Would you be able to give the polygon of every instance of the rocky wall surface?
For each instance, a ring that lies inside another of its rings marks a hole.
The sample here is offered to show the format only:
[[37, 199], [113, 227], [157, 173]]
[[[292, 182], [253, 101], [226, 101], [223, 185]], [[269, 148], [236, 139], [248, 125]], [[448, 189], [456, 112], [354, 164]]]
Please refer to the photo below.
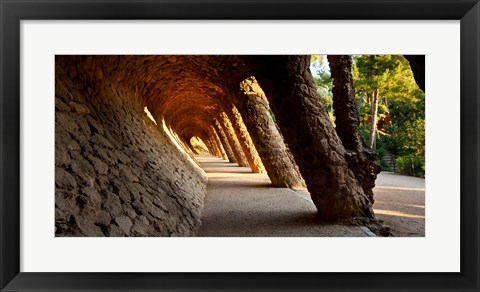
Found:
[[202, 171], [176, 148], [164, 131], [161, 124], [157, 125], [143, 112], [144, 106], [136, 94], [112, 83], [110, 87], [98, 85], [92, 86], [78, 78], [61, 62], [57, 62], [56, 70], [55, 115], [55, 236], [193, 236], [199, 225], [207, 181]]

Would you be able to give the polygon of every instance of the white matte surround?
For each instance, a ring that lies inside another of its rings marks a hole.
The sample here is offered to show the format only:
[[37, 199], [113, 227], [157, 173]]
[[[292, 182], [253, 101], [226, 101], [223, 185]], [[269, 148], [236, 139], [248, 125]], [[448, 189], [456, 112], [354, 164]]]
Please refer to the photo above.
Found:
[[[22, 21], [21, 30], [21, 272], [188, 272], [193, 271], [308, 272], [460, 272], [460, 21], [93, 21]], [[163, 238], [54, 238], [54, 54], [426, 54], [426, 238]]]

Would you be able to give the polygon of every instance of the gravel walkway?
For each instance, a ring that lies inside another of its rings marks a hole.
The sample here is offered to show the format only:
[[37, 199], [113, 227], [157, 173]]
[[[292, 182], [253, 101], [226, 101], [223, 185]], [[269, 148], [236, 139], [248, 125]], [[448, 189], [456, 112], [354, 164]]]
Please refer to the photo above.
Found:
[[209, 181], [202, 220], [202, 225], [196, 236], [203, 237], [288, 237], [292, 236], [303, 237], [315, 236], [320, 237], [355, 237], [368, 236], [359, 227], [327, 224], [320, 223], [316, 217], [316, 210], [306, 191], [294, 191], [287, 188], [270, 188], [270, 180], [266, 174], [252, 174], [249, 167], [240, 167], [236, 164], [230, 163], [219, 158], [204, 155], [197, 158], [207, 174]]
[[[287, 188], [272, 188], [267, 174], [252, 174], [249, 167], [242, 167], [213, 156], [201, 155], [197, 158], [207, 175], [209, 180], [202, 218], [202, 225], [196, 235], [202, 237], [288, 237], [292, 236], [301, 237], [363, 237], [368, 236], [366, 232], [355, 226], [325, 224], [316, 219], [316, 210], [308, 192], [304, 191], [294, 191]], [[378, 218], [384, 220], [389, 225], [396, 236], [424, 236], [425, 217], [424, 199], [425, 179], [414, 178], [390, 173], [380, 173], [377, 179], [377, 185], [374, 190], [375, 200], [374, 209]]]
[[380, 173], [377, 178], [376, 185], [374, 189], [374, 196], [375, 202], [373, 207], [378, 219], [384, 220], [385, 224], [390, 226], [395, 236], [404, 237], [421, 237], [425, 236], [425, 179], [407, 176], [391, 173]]

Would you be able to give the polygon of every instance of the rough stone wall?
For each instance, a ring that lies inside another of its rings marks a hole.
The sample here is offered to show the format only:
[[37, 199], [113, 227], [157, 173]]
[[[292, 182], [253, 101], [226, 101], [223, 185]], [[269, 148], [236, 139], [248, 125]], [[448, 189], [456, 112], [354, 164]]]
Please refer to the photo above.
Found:
[[[55, 216], [56, 236], [192, 236], [199, 226], [207, 180], [203, 173], [177, 149], [163, 130], [160, 123], [156, 125], [144, 114], [140, 95], [130, 88], [123, 86], [111, 79], [105, 82], [101, 82], [105, 77], [101, 70], [86, 70], [82, 62], [76, 67], [72, 63], [57, 56], [55, 104], [56, 108], [55, 131], [55, 161], [56, 171]], [[90, 80], [97, 76], [95, 84]]]

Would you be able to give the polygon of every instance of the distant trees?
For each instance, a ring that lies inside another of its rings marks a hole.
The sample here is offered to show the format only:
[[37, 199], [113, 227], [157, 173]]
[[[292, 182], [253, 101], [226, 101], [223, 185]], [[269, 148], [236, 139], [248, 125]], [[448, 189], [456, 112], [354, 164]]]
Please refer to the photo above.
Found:
[[[376, 149], [380, 157], [378, 162], [384, 170], [393, 170], [386, 161], [388, 156], [393, 156], [393, 168], [402, 173], [423, 177], [425, 169], [425, 95], [415, 82], [409, 63], [402, 55], [358, 55], [353, 57], [353, 65], [352, 72], [356, 96], [357, 107], [359, 114], [361, 131], [365, 142], [372, 148]], [[332, 96], [332, 81], [324, 57], [320, 55], [312, 59], [312, 70], [317, 71], [313, 74], [317, 90], [329, 114], [333, 117]]]
[[311, 61], [312, 63], [312, 68], [315, 72], [314, 73], [314, 81], [318, 92], [322, 100], [322, 102], [327, 111], [332, 122], [335, 120], [333, 113], [333, 99], [332, 92], [333, 84], [331, 75], [328, 68], [326, 57], [325, 55], [312, 55]]
[[397, 157], [396, 161], [399, 172], [410, 175], [424, 177], [425, 171], [425, 95], [419, 88], [414, 94], [412, 99], [408, 100], [392, 100], [389, 105], [390, 115], [392, 123], [385, 129], [387, 134], [382, 139], [384, 149]]

